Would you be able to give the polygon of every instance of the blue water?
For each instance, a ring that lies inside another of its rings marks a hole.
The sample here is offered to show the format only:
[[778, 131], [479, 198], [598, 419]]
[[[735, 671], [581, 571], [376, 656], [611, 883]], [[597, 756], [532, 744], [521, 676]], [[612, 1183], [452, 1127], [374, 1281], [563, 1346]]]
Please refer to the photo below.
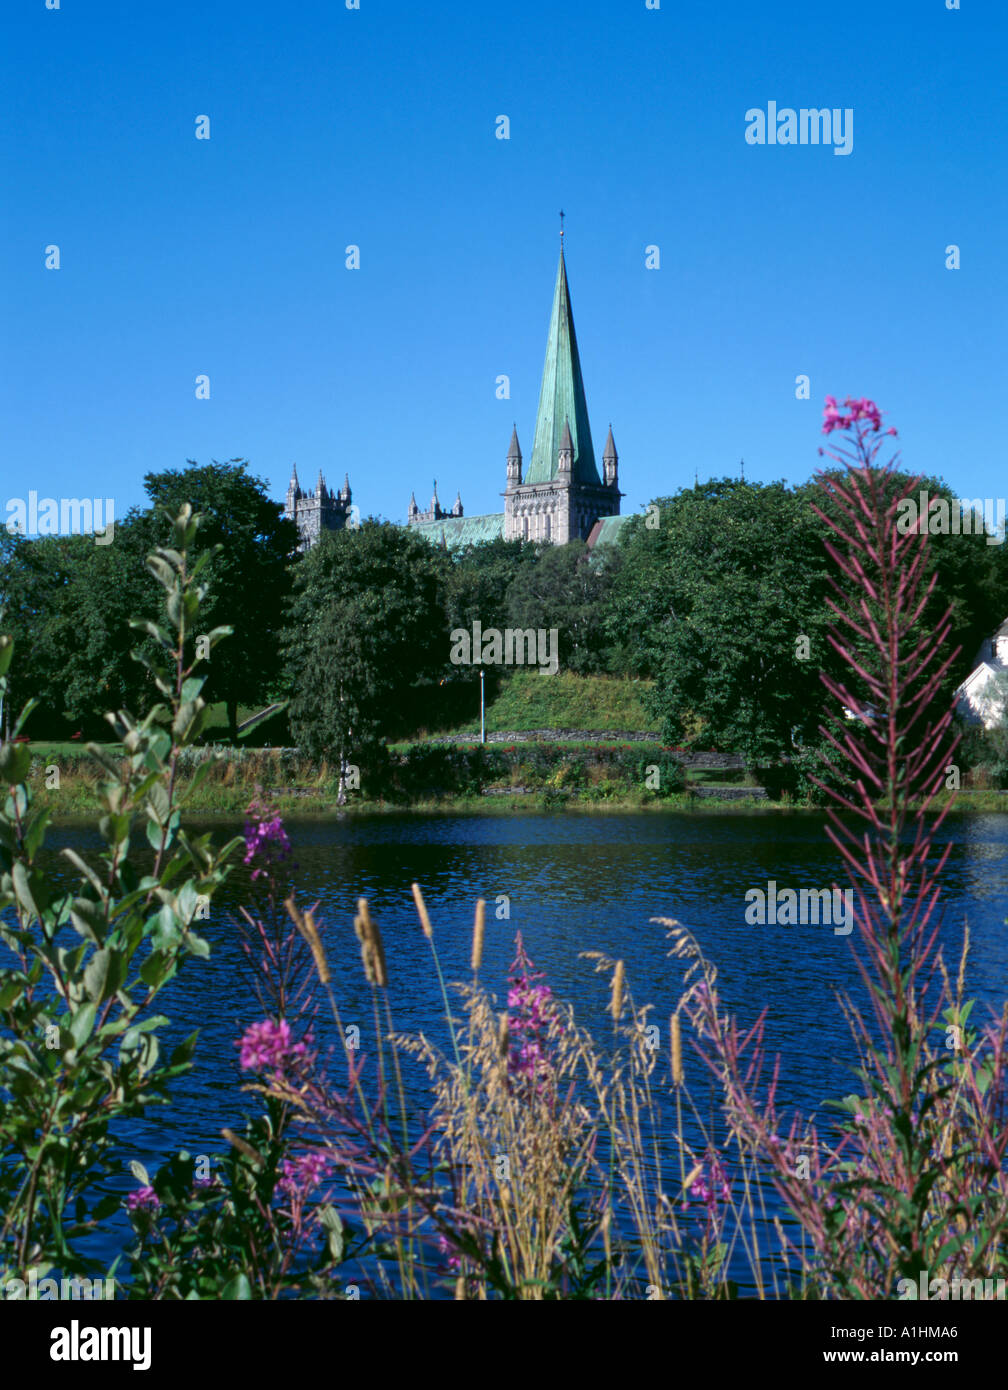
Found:
[[[861, 993], [848, 937], [834, 935], [831, 926], [747, 926], [745, 890], [766, 885], [819, 888], [848, 882], [820, 818], [803, 813], [581, 814], [568, 812], [511, 815], [390, 815], [287, 822], [297, 868], [292, 874], [302, 906], [318, 900], [343, 1023], [359, 1022], [365, 1042], [370, 1032], [371, 994], [363, 978], [352, 922], [357, 896], [366, 896], [384, 937], [394, 1020], [399, 1031], [422, 1031], [444, 1043], [441, 996], [409, 891], [413, 879], [421, 883], [433, 920], [445, 978], [467, 979], [474, 905], [479, 895], [489, 903], [482, 979], [506, 1001], [506, 976], [519, 929], [530, 955], [556, 993], [574, 1003], [580, 1021], [601, 1037], [612, 1029], [604, 1020], [609, 985], [580, 954], [593, 949], [624, 960], [637, 1003], [651, 1002], [665, 1048], [667, 1018], [677, 1004], [681, 967], [668, 959], [665, 929], [649, 919], [672, 916], [690, 928], [719, 972], [722, 1005], [750, 1024], [766, 1006], [768, 1047], [781, 1055], [780, 1103], [808, 1112], [851, 1090], [853, 1051], [836, 992]], [[238, 942], [237, 909], [254, 891], [242, 867], [213, 904], [211, 920], [201, 928], [213, 946], [210, 961], [192, 961], [161, 997], [161, 1009], [173, 1019], [165, 1043], [200, 1028], [195, 1070], [176, 1084], [174, 1103], [121, 1129], [124, 1158], [137, 1157], [152, 1170], [176, 1149], [207, 1155], [222, 1151], [221, 1126], [240, 1130], [244, 1116], [256, 1113], [255, 1099], [243, 1092], [234, 1039], [261, 1014], [248, 983]], [[950, 817], [939, 833], [939, 844], [952, 843], [944, 883], [941, 939], [954, 971], [966, 918], [971, 930], [970, 991], [998, 1008], [1008, 977], [1008, 814]], [[52, 849], [68, 843], [84, 853], [96, 845], [89, 832], [67, 826], [51, 833]], [[97, 1247], [105, 1260], [121, 1250], [128, 1227], [113, 1221]], [[687, 1054], [688, 1080], [703, 1094], [701, 1064]], [[411, 1100], [423, 1101], [419, 1077], [410, 1075]], [[222, 840], [241, 828], [217, 822], [215, 832]], [[507, 920], [496, 915], [500, 896], [507, 898]]]

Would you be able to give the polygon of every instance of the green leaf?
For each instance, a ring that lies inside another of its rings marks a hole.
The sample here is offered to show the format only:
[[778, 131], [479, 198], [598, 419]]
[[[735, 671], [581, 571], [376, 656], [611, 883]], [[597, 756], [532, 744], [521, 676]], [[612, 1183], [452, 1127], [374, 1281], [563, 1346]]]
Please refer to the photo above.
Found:
[[92, 1002], [87, 1002], [76, 1011], [69, 1022], [69, 1030], [74, 1042], [75, 1047], [79, 1049], [90, 1037], [94, 1026], [96, 1015], [96, 1005]]
[[86, 993], [96, 1004], [103, 1002], [116, 993], [122, 981], [122, 957], [119, 951], [102, 948], [94, 953], [84, 971], [84, 984]]
[[175, 583], [176, 574], [174, 570], [159, 553], [151, 553], [146, 557], [145, 564], [149, 571], [165, 589], [171, 590]]
[[157, 625], [148, 620], [131, 620], [130, 626], [136, 630], [145, 632], [152, 637], [163, 647], [170, 652], [173, 648], [173, 639]]
[[140, 978], [151, 990], [156, 990], [162, 987], [166, 981], [174, 975], [176, 967], [174, 957], [171, 952], [154, 950], [143, 963], [139, 972]]
[[41, 913], [35, 899], [29, 878], [29, 874], [22, 861], [17, 860], [13, 864], [11, 874], [15, 893], [18, 900], [34, 918], [41, 920]]
[[50, 811], [42, 807], [32, 818], [25, 832], [24, 839], [24, 844], [26, 856], [30, 860], [34, 859], [44, 839], [46, 827], [50, 818]]
[[152, 818], [147, 820], [146, 829], [146, 835], [148, 842], [156, 852], [160, 852], [162, 845], [167, 841], [166, 828]]
[[186, 932], [184, 938], [186, 946], [192, 955], [202, 959], [209, 959], [211, 952], [209, 943], [203, 938], [191, 932]]
[[97, 874], [81, 857], [77, 852], [70, 848], [64, 848], [61, 852], [93, 886], [100, 895], [105, 890], [101, 880]]
[[104, 907], [99, 903], [84, 898], [75, 898], [72, 903], [70, 914], [70, 920], [78, 934], [100, 946], [104, 940], [107, 926]]
[[133, 1175], [142, 1186], [150, 1187], [152, 1184], [147, 1170], [142, 1163], [136, 1160], [131, 1160], [129, 1166]]
[[24, 994], [24, 984], [18, 979], [7, 979], [0, 987], [0, 1010], [6, 1009]]
[[22, 730], [30, 715], [40, 702], [38, 698], [33, 697], [27, 701], [11, 731], [12, 738], [16, 738], [20, 735]]
[[174, 1067], [188, 1064], [193, 1056], [198, 1038], [198, 1029], [189, 1035], [174, 1049], [169, 1058], [169, 1066]]
[[11, 785], [25, 783], [31, 760], [30, 748], [24, 744], [17, 744], [11, 741], [0, 745], [0, 783]]
[[328, 1205], [317, 1214], [319, 1220], [327, 1232], [327, 1240], [330, 1253], [334, 1262], [338, 1262], [342, 1259], [344, 1244], [343, 1224], [338, 1212], [332, 1206]]
[[224, 1300], [250, 1300], [252, 1296], [251, 1287], [247, 1276], [243, 1273], [231, 1279], [222, 1289], [220, 1297]]

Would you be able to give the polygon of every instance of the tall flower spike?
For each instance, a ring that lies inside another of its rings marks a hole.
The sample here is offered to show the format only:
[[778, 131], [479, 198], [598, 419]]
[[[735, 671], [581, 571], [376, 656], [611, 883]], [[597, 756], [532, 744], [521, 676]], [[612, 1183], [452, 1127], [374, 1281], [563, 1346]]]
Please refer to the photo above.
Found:
[[412, 892], [424, 934], [428, 939], [432, 939], [432, 926], [419, 884], [415, 881], [412, 885]]
[[479, 899], [476, 905], [471, 960], [471, 967], [474, 972], [479, 970], [482, 960], [485, 926], [485, 899]]
[[367, 900], [363, 897], [358, 900], [358, 913], [354, 924], [356, 933], [361, 943], [361, 952], [366, 978], [370, 982], [384, 988], [387, 984], [387, 974], [382, 939], [376, 923], [371, 919]]

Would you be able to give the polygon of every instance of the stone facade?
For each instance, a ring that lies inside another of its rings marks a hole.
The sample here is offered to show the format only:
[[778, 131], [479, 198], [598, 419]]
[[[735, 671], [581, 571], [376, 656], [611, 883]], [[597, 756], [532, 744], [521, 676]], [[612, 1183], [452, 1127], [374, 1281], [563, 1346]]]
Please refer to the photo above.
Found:
[[522, 480], [522, 456], [515, 428], [507, 461], [507, 487], [505, 494], [504, 538], [508, 540], [522, 539], [560, 544], [576, 539], [587, 540], [597, 521], [602, 517], [619, 514], [618, 459], [610, 430], [605, 459], [605, 480], [603, 484], [575, 481], [572, 477], [573, 450], [569, 422], [566, 421], [558, 452], [556, 476], [547, 482], [524, 484]]
[[301, 537], [300, 550], [306, 550], [318, 540], [323, 531], [337, 531], [345, 528], [351, 516], [351, 492], [347, 474], [343, 487], [338, 493], [327, 487], [320, 469], [315, 491], [303, 491], [299, 484], [295, 464], [287, 492], [284, 512], [287, 518], [296, 521]]
[[[515, 425], [507, 457], [503, 515], [483, 518], [485, 531], [496, 521], [496, 533], [505, 539], [560, 544], [577, 539], [588, 541], [600, 520], [619, 516], [621, 495], [618, 478], [618, 456], [610, 427], [604, 454], [602, 477], [596, 467], [569, 292], [564, 255], [561, 247], [537, 413], [532, 457], [526, 472]], [[436, 542], [450, 546], [463, 538], [461, 496], [449, 512], [441, 507], [435, 487], [429, 510], [421, 512], [412, 493], [408, 509], [408, 524], [425, 526], [425, 533]]]
[[435, 479], [433, 494], [430, 507], [427, 511], [420, 511], [416, 502], [415, 493], [411, 493], [408, 509], [408, 524], [415, 524], [427, 521], [439, 521], [448, 517], [461, 518], [464, 514], [460, 494], [457, 493], [455, 501], [450, 511], [442, 508], [437, 493], [437, 484]]

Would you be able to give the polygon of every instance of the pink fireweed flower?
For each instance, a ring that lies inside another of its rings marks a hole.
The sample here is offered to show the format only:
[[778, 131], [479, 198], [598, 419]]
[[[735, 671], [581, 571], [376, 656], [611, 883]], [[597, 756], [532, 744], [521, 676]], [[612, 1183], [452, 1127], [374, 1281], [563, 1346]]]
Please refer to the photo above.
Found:
[[289, 1023], [284, 1019], [277, 1021], [268, 1019], [251, 1025], [236, 1044], [240, 1049], [240, 1064], [242, 1069], [260, 1071], [281, 1069], [306, 1056], [307, 1050], [304, 1042], [293, 1042]]
[[[731, 1197], [731, 1190], [722, 1167], [717, 1157], [713, 1155], [709, 1158], [709, 1182], [702, 1165], [698, 1178], [686, 1189], [685, 1196], [706, 1207], [708, 1217], [712, 1222], [716, 1215], [718, 1202], [728, 1202]], [[689, 1201], [683, 1199], [682, 1210], [688, 1210], [690, 1205]]]
[[142, 1186], [127, 1196], [126, 1201], [127, 1210], [132, 1213], [138, 1211], [148, 1210], [153, 1211], [160, 1207], [160, 1200], [152, 1187], [148, 1186]]
[[254, 868], [251, 876], [254, 882], [258, 877], [269, 874], [274, 865], [288, 858], [292, 849], [280, 816], [274, 813], [257, 798], [248, 809], [245, 830], [246, 853], [244, 859], [245, 865], [256, 861], [262, 865]]
[[293, 1199], [302, 1201], [319, 1186], [330, 1170], [331, 1162], [325, 1155], [312, 1151], [286, 1158], [281, 1163], [278, 1190]]
[[525, 951], [520, 932], [516, 936], [516, 955], [509, 978], [508, 1006], [509, 1012], [509, 1034], [513, 1041], [508, 1058], [508, 1069], [511, 1076], [519, 1082], [532, 1082], [540, 1095], [545, 1090], [550, 1068], [545, 1046], [545, 1033], [548, 1027], [549, 1012], [553, 997], [549, 986], [533, 983], [543, 978], [543, 972], [535, 972]]
[[443, 1235], [439, 1235], [438, 1240], [438, 1245], [448, 1272], [457, 1273], [461, 1268], [461, 1260], [453, 1244]]
[[[824, 421], [821, 432], [828, 434], [836, 429], [847, 430], [857, 423], [863, 421], [876, 433], [881, 429], [881, 413], [875, 403], [867, 398], [846, 398], [844, 404], [847, 414], [842, 413], [834, 396], [826, 396], [824, 406]], [[896, 436], [896, 430], [891, 427], [884, 432]]]

